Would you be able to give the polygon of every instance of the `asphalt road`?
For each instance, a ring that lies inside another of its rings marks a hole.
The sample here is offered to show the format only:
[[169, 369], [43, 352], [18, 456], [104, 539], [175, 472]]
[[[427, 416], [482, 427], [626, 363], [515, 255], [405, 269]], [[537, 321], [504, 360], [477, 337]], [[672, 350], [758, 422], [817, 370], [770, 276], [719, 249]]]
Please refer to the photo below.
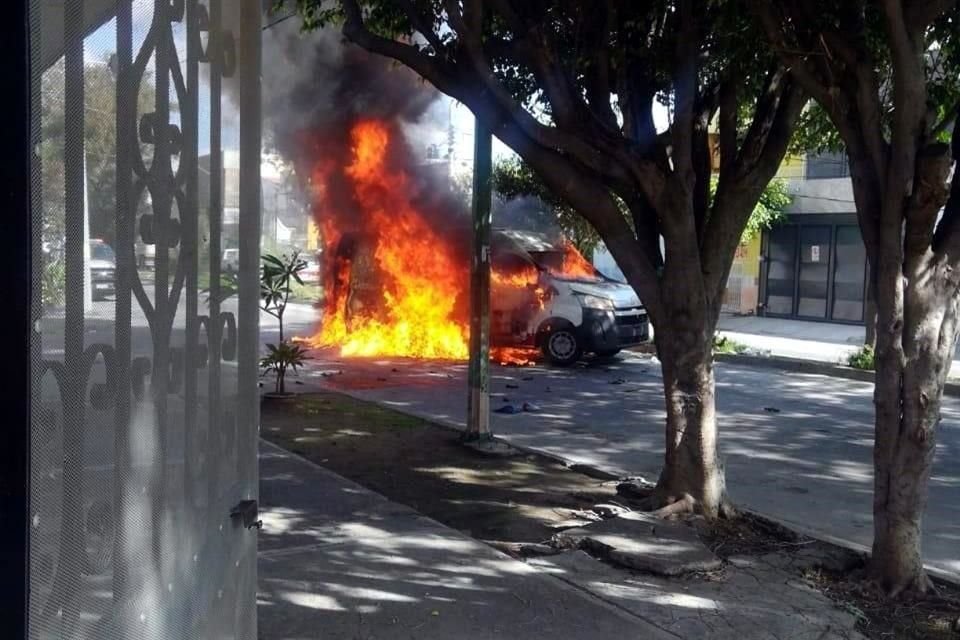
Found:
[[[872, 384], [843, 379], [724, 364], [717, 365], [717, 394], [721, 448], [729, 493], [739, 505], [786, 522], [797, 529], [868, 548], [872, 538]], [[612, 362], [587, 363], [571, 369], [494, 367], [491, 405], [494, 410], [509, 405], [522, 410], [517, 414], [493, 413], [492, 430], [513, 443], [624, 474], [656, 479], [663, 453], [664, 416], [660, 371], [656, 360], [632, 353]], [[301, 378], [302, 389], [320, 385], [456, 426], [463, 426], [466, 407], [466, 366], [462, 364], [392, 360], [339, 360], [334, 354], [320, 352]], [[924, 556], [930, 567], [960, 579], [960, 401], [946, 397], [925, 523]], [[533, 404], [534, 412], [522, 411], [523, 403]]]

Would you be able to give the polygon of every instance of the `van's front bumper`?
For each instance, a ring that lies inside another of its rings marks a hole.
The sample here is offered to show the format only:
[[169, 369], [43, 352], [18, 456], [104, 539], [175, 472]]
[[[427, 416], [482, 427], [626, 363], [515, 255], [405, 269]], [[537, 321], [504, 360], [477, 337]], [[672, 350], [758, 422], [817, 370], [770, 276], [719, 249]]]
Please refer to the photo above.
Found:
[[599, 352], [615, 350], [637, 345], [649, 341], [649, 319], [643, 307], [611, 310], [591, 309], [583, 309], [583, 322], [580, 328], [580, 336], [585, 351]]

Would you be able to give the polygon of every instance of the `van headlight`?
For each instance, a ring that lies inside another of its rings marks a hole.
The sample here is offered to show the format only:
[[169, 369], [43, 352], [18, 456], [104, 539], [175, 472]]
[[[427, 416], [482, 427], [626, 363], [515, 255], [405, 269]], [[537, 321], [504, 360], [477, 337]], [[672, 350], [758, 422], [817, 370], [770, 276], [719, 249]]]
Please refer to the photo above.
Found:
[[607, 310], [613, 311], [614, 307], [614, 304], [612, 299], [586, 294], [577, 294], [582, 307], [590, 309]]

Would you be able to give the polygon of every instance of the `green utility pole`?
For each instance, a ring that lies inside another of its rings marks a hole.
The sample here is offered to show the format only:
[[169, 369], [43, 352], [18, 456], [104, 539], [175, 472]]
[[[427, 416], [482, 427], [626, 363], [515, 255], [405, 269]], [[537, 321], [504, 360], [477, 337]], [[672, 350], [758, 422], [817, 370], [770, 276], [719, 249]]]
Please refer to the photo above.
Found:
[[465, 439], [475, 441], [492, 439], [489, 424], [490, 412], [489, 393], [490, 307], [490, 258], [491, 210], [492, 136], [488, 128], [477, 119], [475, 125], [474, 165], [472, 207], [473, 235], [471, 263], [470, 303], [469, 370], [468, 422]]

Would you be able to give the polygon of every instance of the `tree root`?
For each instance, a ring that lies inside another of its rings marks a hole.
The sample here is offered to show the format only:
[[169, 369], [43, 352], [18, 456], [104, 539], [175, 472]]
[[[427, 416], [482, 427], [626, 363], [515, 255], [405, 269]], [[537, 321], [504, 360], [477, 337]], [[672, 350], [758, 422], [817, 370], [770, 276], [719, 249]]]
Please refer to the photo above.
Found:
[[919, 576], [909, 581], [883, 588], [882, 582], [877, 581], [888, 599], [921, 599], [928, 596], [939, 596], [939, 591], [929, 576], [923, 571]]
[[[705, 515], [701, 505], [690, 493], [683, 493], [678, 495], [669, 493], [658, 486], [652, 493], [637, 504], [639, 510], [648, 512], [657, 517], [664, 519], [675, 519], [690, 515]], [[739, 511], [724, 493], [718, 509], [717, 517], [725, 519], [736, 519], [739, 515]]]
[[697, 511], [697, 502], [693, 497], [688, 494], [684, 494], [680, 498], [674, 497], [668, 498], [667, 504], [653, 511], [652, 515], [662, 519], [674, 519], [688, 515], [694, 515]]

